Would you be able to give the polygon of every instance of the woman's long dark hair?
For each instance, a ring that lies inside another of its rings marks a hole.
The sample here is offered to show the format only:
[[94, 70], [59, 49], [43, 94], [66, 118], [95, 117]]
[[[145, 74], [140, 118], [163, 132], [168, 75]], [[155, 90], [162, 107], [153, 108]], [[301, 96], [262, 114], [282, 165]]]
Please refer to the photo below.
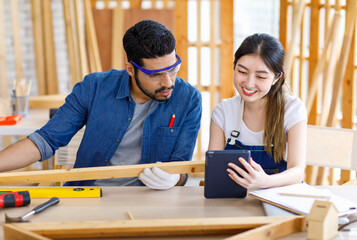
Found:
[[[246, 38], [236, 52], [234, 62], [234, 69], [240, 57], [250, 54], [259, 56], [264, 62], [267, 67], [275, 74], [274, 78], [278, 79], [265, 97], [267, 98], [266, 115], [263, 140], [264, 142], [264, 148], [268, 153], [274, 157], [274, 161], [278, 162], [286, 157], [286, 139], [284, 127], [284, 111], [285, 103], [283, 87], [285, 80], [284, 62], [285, 52], [280, 42], [275, 38], [267, 34], [254, 34]], [[271, 146], [275, 147], [273, 152]]]

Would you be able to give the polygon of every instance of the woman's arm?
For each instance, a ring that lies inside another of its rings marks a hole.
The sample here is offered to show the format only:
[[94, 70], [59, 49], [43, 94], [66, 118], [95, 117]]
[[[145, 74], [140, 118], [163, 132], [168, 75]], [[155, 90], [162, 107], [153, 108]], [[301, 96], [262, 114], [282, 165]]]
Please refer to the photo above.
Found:
[[225, 138], [223, 130], [211, 119], [210, 128], [210, 134], [209, 145], [208, 150], [224, 150], [225, 146]]
[[277, 174], [269, 175], [266, 174], [259, 164], [255, 163], [253, 159], [249, 165], [245, 160], [241, 159], [239, 160], [248, 171], [249, 173], [245, 172], [243, 169], [239, 168], [235, 165], [228, 165], [231, 167], [245, 178], [240, 178], [235, 172], [229, 169], [227, 171], [229, 172], [230, 176], [237, 184], [241, 185], [246, 188], [250, 188], [254, 187], [265, 188], [276, 187], [298, 183], [303, 180], [306, 163], [306, 156], [307, 132], [306, 134], [307, 125], [306, 121], [301, 121], [293, 126], [288, 132], [288, 139], [287, 170], [283, 172]]

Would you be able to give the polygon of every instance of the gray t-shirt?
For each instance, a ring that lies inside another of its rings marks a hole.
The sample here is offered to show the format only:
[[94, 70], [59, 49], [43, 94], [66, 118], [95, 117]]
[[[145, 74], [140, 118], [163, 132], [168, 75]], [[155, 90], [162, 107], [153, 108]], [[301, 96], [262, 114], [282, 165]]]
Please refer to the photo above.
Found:
[[[128, 165], [139, 164], [141, 158], [142, 136], [144, 120], [145, 120], [149, 113], [153, 111], [156, 107], [158, 103], [157, 101], [149, 100], [147, 103], [141, 104], [136, 103], [133, 117], [129, 127], [117, 149], [109, 163], [109, 166]], [[99, 186], [137, 186], [141, 184], [137, 177], [131, 177], [129, 178], [100, 179], [95, 181], [94, 185]]]

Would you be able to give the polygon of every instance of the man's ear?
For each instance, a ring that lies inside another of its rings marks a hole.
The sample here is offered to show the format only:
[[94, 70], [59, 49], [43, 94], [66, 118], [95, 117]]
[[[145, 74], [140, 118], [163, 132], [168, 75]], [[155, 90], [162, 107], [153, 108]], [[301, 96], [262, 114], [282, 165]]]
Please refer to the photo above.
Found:
[[135, 75], [135, 70], [132, 64], [128, 62], [125, 62], [125, 68], [128, 74], [132, 77], [136, 76]]

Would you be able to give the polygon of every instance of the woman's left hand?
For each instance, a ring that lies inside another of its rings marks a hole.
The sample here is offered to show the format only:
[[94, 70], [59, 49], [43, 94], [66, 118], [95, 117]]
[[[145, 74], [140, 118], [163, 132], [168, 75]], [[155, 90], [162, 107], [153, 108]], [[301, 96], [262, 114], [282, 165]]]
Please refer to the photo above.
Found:
[[227, 170], [229, 177], [238, 184], [244, 187], [245, 188], [251, 188], [255, 187], [264, 188], [264, 187], [268, 181], [269, 175], [266, 174], [262, 167], [250, 158], [250, 164], [244, 159], [243, 158], [239, 158], [240, 163], [244, 166], [247, 171], [246, 171], [240, 167], [235, 164], [231, 163], [228, 164], [229, 168]]

